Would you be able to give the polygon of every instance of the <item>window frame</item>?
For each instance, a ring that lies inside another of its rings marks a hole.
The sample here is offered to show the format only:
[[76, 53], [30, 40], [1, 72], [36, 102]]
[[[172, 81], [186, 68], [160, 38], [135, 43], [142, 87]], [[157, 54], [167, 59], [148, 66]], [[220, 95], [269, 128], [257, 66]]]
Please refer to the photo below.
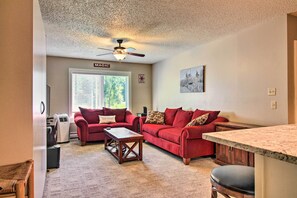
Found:
[[127, 97], [128, 102], [127, 105], [128, 105], [127, 108], [128, 109], [132, 111], [132, 87], [131, 72], [127, 71], [103, 70], [86, 69], [70, 68], [69, 69], [69, 84], [68, 88], [69, 92], [68, 99], [69, 103], [68, 110], [70, 117], [74, 118], [73, 117], [72, 106], [72, 74], [84, 74], [103, 75], [121, 76], [125, 76], [128, 77]]

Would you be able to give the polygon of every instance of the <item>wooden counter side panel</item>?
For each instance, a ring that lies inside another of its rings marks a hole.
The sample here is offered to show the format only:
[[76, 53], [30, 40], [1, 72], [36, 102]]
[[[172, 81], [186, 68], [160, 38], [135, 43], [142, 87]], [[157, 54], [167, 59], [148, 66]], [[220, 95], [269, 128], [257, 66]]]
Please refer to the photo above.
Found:
[[[254, 156], [252, 153], [239, 149], [238, 149], [228, 146], [216, 143], [216, 157], [215, 162], [221, 165], [231, 164], [240, 165], [250, 166], [254, 166]], [[216, 124], [215, 122], [216, 128], [216, 132], [221, 132], [226, 131], [247, 129], [251, 128], [256, 127], [256, 125], [244, 124], [240, 123], [226, 122], [217, 122]]]
[[230, 151], [229, 153], [230, 147], [224, 145], [218, 144], [216, 144], [216, 157], [215, 162], [218, 164], [223, 165], [230, 164], [232, 163], [231, 158]]

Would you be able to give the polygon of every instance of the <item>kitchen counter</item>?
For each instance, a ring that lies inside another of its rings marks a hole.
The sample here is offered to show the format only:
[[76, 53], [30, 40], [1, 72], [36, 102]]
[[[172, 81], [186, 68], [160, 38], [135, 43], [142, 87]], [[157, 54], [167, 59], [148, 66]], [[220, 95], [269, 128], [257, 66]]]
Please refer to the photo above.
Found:
[[229, 131], [222, 132], [206, 133], [203, 134], [203, 139], [236, 148], [255, 153], [255, 198], [280, 198], [278, 197], [286, 198], [297, 197], [297, 125], [278, 125], [280, 126], [265, 127], [249, 129]]
[[297, 164], [297, 125], [279, 125], [281, 126], [265, 127], [251, 129], [241, 130], [223, 132], [207, 133], [203, 134], [203, 139], [226, 145], [232, 147], [251, 152], [265, 156], [288, 162], [290, 163]]

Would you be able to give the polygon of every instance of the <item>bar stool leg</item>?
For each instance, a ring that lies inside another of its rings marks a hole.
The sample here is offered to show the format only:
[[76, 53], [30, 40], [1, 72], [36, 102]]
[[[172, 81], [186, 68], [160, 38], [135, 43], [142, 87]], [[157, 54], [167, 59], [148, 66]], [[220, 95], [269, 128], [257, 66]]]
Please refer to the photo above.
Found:
[[23, 181], [18, 181], [16, 185], [16, 198], [25, 198], [25, 182]]
[[28, 198], [34, 198], [34, 164], [33, 160], [31, 160], [32, 164], [30, 175], [28, 179], [28, 185], [27, 183], [28, 187]]
[[223, 196], [226, 198], [232, 198], [230, 196], [222, 192], [218, 191], [218, 189], [214, 186], [212, 184], [211, 193], [211, 198], [217, 198], [217, 194], [218, 192]]
[[211, 191], [211, 198], [217, 198], [217, 192], [215, 188], [215, 187], [212, 186]]

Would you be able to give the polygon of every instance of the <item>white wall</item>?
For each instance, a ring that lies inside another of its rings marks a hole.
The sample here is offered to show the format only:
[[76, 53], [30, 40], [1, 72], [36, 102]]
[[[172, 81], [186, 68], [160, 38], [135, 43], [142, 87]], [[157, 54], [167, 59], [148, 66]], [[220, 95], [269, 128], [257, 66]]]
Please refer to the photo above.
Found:
[[[178, 107], [182, 106], [185, 109], [199, 109], [222, 110], [221, 115], [228, 117], [232, 121], [268, 125], [288, 123], [287, 80], [287, 16], [283, 16], [249, 28], [235, 34], [230, 35], [200, 46], [171, 58], [153, 65], [153, 107], [162, 111], [167, 107]], [[180, 70], [199, 65], [206, 65], [205, 80], [205, 93], [180, 93], [179, 86]], [[269, 87], [277, 89], [277, 96], [267, 96], [267, 89]], [[279, 103], [277, 110], [272, 110], [270, 107], [271, 100], [275, 100]]]
[[46, 112], [41, 113], [41, 102], [47, 103], [46, 102], [46, 45], [44, 28], [39, 5], [38, 0], [34, 0], [33, 19], [33, 82], [33, 121], [33, 150], [35, 186], [35, 197], [42, 197], [45, 183], [47, 166], [46, 161], [46, 150]]
[[[47, 84], [51, 87], [50, 110], [50, 114], [52, 115], [55, 113], [69, 113], [69, 68], [93, 69], [96, 70], [100, 69], [102, 70], [125, 71], [131, 71], [132, 89], [132, 108], [130, 108], [135, 114], [143, 112], [143, 106], [147, 106], [150, 110], [152, 106], [152, 94], [151, 96], [152, 88], [151, 77], [152, 65], [146, 64], [125, 63], [100, 61], [79, 59], [57, 57], [53, 57], [49, 56], [47, 59]], [[108, 69], [97, 68], [93, 66], [93, 62], [108, 63], [112, 66]], [[138, 74], [145, 74], [145, 83], [138, 83]]]

